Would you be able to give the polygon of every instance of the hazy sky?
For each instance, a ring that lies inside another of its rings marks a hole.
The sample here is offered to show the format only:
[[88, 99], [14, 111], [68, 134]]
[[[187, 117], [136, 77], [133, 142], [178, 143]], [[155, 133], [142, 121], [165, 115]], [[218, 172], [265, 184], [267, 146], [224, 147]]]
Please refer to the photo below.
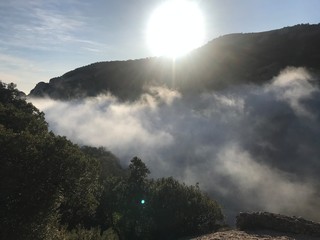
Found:
[[[98, 61], [123, 60], [148, 57], [152, 55], [146, 44], [146, 32], [148, 21], [152, 12], [163, 0], [93, 0], [89, 1], [77, 0], [0, 0], [0, 79], [5, 82], [16, 82], [19, 88], [27, 93], [40, 81], [48, 82], [50, 78], [58, 76], [72, 69]], [[320, 0], [314, 0], [195, 0], [202, 11], [206, 26], [206, 42], [221, 35], [237, 32], [257, 32], [290, 26], [302, 23], [320, 23]]]

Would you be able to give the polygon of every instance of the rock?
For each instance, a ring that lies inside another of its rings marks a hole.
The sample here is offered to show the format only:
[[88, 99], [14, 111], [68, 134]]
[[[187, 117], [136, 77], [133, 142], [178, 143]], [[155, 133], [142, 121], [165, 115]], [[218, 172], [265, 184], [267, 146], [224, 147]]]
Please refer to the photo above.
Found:
[[31, 90], [30, 94], [33, 96], [43, 97], [48, 88], [48, 84], [44, 82], [39, 82], [33, 90]]
[[244, 230], [269, 230], [289, 233], [310, 235], [311, 236], [320, 236], [320, 224], [312, 221], [306, 220], [300, 217], [289, 217], [284, 215], [276, 214], [265, 212], [254, 212], [252, 213], [240, 213], [236, 218], [236, 224], [239, 229]]

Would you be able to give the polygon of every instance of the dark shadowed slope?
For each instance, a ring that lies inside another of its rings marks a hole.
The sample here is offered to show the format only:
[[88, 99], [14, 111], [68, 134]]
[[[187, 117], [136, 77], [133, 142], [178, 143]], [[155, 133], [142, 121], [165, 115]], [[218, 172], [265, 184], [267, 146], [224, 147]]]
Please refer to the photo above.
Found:
[[144, 87], [150, 85], [164, 85], [178, 89], [183, 93], [196, 93], [224, 87], [231, 84], [240, 83], [261, 83], [277, 75], [279, 71], [287, 66], [303, 66], [315, 70], [320, 70], [320, 24], [316, 25], [299, 25], [271, 31], [259, 33], [235, 34], [226, 35], [213, 40], [204, 46], [194, 51], [187, 56], [176, 61], [160, 58], [152, 58], [136, 60], [104, 62], [96, 63], [70, 71], [62, 76], [51, 79], [49, 83], [39, 82], [29, 95], [40, 97], [47, 96], [57, 99], [69, 99], [90, 96], [95, 96], [102, 93], [110, 92], [123, 100], [135, 100], [144, 92]]

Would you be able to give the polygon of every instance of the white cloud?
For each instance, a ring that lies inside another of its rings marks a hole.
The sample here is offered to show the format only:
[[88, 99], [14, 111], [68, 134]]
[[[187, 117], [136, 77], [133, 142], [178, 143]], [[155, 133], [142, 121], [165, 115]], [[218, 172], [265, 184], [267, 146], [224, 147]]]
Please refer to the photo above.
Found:
[[[318, 139], [320, 134], [320, 103], [317, 97], [320, 93], [319, 89], [311, 84], [307, 70], [291, 68], [283, 72], [270, 83], [262, 86], [249, 86], [245, 85], [192, 97], [184, 98], [180, 93], [161, 87], [149, 87], [137, 102], [124, 103], [111, 96], [102, 96], [69, 102], [62, 102], [44, 99], [33, 99], [32, 102], [44, 112], [52, 130], [79, 143], [106, 147], [119, 156], [125, 166], [132, 157], [137, 155], [145, 161], [155, 177], [173, 176], [190, 184], [200, 183], [201, 187], [222, 203], [230, 216], [241, 210], [266, 210], [307, 217], [319, 220], [319, 216], [312, 213], [320, 211], [319, 198], [316, 186], [319, 181], [319, 161], [320, 147]], [[312, 113], [312, 117], [306, 117], [305, 113]]]
[[44, 68], [41, 66], [36, 64], [34, 61], [20, 57], [8, 54], [0, 53], [0, 59], [1, 63], [0, 70], [0, 80], [8, 83], [13, 82], [18, 85], [18, 89], [28, 93], [30, 89], [30, 85], [34, 85], [38, 82], [43, 80], [44, 72]]
[[318, 216], [314, 212], [314, 208], [319, 208], [320, 204], [313, 205], [317, 202], [315, 199], [320, 200], [317, 196], [316, 187], [311, 185], [310, 183], [298, 181], [295, 177], [278, 169], [259, 162], [253, 159], [251, 155], [247, 151], [243, 151], [239, 146], [230, 144], [221, 150], [218, 155], [218, 161], [215, 167], [215, 171], [229, 179], [239, 191], [229, 194], [229, 198], [236, 194], [239, 200], [248, 197], [246, 200], [247, 204], [250, 204], [252, 208], [259, 209], [264, 209], [268, 211], [279, 213], [291, 213], [294, 208], [296, 214], [302, 214], [314, 218]]
[[269, 91], [276, 92], [278, 99], [280, 99], [288, 102], [292, 108], [297, 114], [308, 117], [313, 117], [312, 113], [307, 110], [300, 102], [304, 99], [311, 98], [312, 93], [316, 91], [314, 87], [311, 83], [312, 77], [310, 73], [306, 69], [301, 67], [297, 68], [290, 67], [283, 70], [280, 75], [275, 78], [270, 86]]
[[1, 45], [12, 47], [18, 47], [37, 50], [56, 51], [60, 51], [64, 52], [69, 50], [65, 47], [69, 45], [72, 49], [75, 45], [83, 50], [86, 48], [102, 49], [103, 45], [97, 41], [93, 41], [91, 38], [85, 39], [83, 33], [88, 30], [87, 19], [82, 13], [84, 9], [82, 3], [78, 1], [9, 1], [4, 4], [1, 18], [0, 29], [2, 30], [0, 34], [1, 38]]
[[[118, 102], [115, 98], [109, 95], [86, 99], [82, 101], [66, 102], [55, 101], [48, 99], [33, 99], [32, 102], [38, 107], [46, 112], [47, 119], [50, 119], [50, 127], [59, 134], [68, 136], [78, 142], [98, 146], [107, 146], [115, 152], [120, 155], [132, 156], [132, 152], [138, 154], [140, 147], [151, 152], [172, 144], [174, 140], [171, 134], [157, 127], [154, 123], [159, 117], [157, 111], [159, 103], [170, 104], [179, 95], [173, 91], [165, 90], [158, 87], [149, 89], [153, 95], [148, 94], [144, 94], [140, 101], [130, 104]], [[60, 118], [56, 119], [56, 114], [60, 115]]]

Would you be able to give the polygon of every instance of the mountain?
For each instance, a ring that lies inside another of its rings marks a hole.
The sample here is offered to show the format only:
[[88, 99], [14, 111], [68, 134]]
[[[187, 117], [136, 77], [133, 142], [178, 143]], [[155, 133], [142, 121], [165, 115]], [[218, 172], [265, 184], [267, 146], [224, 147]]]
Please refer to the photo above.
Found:
[[101, 62], [78, 68], [59, 77], [51, 79], [49, 83], [40, 82], [30, 93], [31, 96], [38, 97], [48, 96], [55, 99], [71, 99], [98, 95], [106, 92], [110, 92], [122, 100], [136, 100], [144, 91], [145, 87], [152, 85], [165, 85], [179, 90], [184, 94], [196, 93], [225, 87], [231, 84], [246, 83], [260, 84], [266, 81], [278, 74], [280, 70], [288, 66], [303, 66], [315, 71], [320, 71], [320, 24], [314, 25], [305, 24], [259, 33], [239, 33], [222, 36], [211, 41], [202, 47], [195, 50], [188, 55], [175, 61], [163, 58], [149, 58], [136, 60]]

